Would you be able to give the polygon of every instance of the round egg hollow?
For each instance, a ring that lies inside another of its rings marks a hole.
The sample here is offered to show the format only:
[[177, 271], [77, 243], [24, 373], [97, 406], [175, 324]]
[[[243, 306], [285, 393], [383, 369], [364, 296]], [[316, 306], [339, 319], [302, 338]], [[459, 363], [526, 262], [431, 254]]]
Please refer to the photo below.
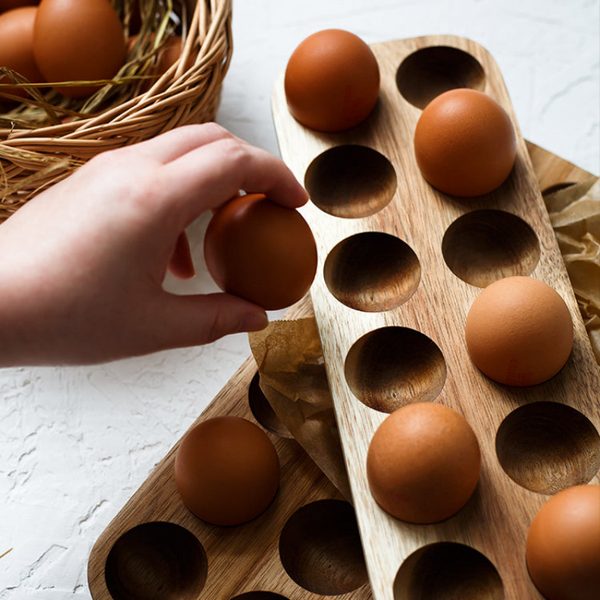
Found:
[[[110, 80], [115, 76], [123, 64], [126, 56], [126, 45], [122, 25], [116, 12], [108, 0], [41, 0], [35, 25], [34, 36], [34, 54], [38, 67], [48, 82], [87, 81]], [[80, 86], [58, 86], [54, 88], [61, 94], [70, 98], [82, 98], [90, 95], [99, 89], [99, 85], [82, 85]]]
[[276, 450], [269, 438], [258, 426], [243, 418], [234, 416], [221, 416], [208, 419], [191, 429], [184, 437], [176, 454], [174, 472], [176, 486], [183, 502], [191, 512], [204, 521], [218, 526], [233, 526], [248, 522], [264, 512], [272, 502], [278, 490], [280, 477], [280, 467]]
[[457, 513], [467, 502], [474, 492], [479, 479], [481, 459], [478, 441], [471, 427], [461, 415], [448, 407], [435, 403], [425, 402], [409, 404], [391, 413], [376, 430], [369, 447], [367, 457], [367, 478], [372, 495], [381, 508], [392, 516], [406, 522], [421, 524], [432, 524], [446, 519]]
[[600, 485], [580, 485], [565, 490], [552, 497], [541, 508], [533, 520], [528, 533], [526, 549], [528, 571], [534, 584], [548, 600], [597, 600], [600, 590]]
[[375, 106], [379, 95], [380, 77], [378, 63], [370, 47], [359, 37], [347, 31], [336, 29], [328, 29], [316, 33], [303, 40], [291, 55], [286, 68], [284, 82], [285, 95], [290, 113], [300, 123], [311, 129], [327, 132], [341, 131], [356, 126], [367, 118]]
[[446, 194], [462, 197], [473, 197], [486, 194], [496, 189], [506, 180], [512, 169], [516, 158], [516, 134], [511, 120], [505, 109], [487, 94], [471, 89], [454, 89], [439, 95], [426, 106], [417, 123], [414, 136], [414, 147], [416, 160], [423, 176], [433, 187]]
[[[0, 14], [0, 66], [6, 67], [27, 78], [30, 82], [35, 83], [43, 82], [44, 79], [36, 64], [33, 53], [34, 25], [38, 9], [33, 6], [23, 6]], [[27, 98], [28, 94], [25, 89], [15, 87], [1, 88], [1, 92]], [[13, 81], [6, 75], [0, 75], [0, 83], [4, 84]], [[4, 99], [0, 95], [0, 100]]]
[[208, 225], [204, 241], [204, 254], [208, 269], [216, 283], [223, 291], [243, 298], [268, 310], [277, 310], [289, 306], [302, 298], [308, 291], [316, 274], [317, 264], [317, 251], [315, 241], [309, 226], [299, 212], [270, 201], [262, 194], [248, 194], [234, 198], [216, 211]]
[[475, 365], [487, 376], [499, 383], [512, 386], [529, 386], [542, 383], [553, 377], [562, 369], [570, 355], [573, 344], [573, 324], [569, 310], [561, 296], [549, 285], [537, 279], [523, 276], [515, 276], [498, 280], [486, 287], [473, 302], [466, 319], [465, 336], [468, 351]]

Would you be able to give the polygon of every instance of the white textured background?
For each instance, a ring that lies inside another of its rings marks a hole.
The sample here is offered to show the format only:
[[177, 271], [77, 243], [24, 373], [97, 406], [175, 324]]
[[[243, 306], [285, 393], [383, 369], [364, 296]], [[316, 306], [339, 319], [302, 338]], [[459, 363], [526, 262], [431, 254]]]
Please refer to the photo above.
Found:
[[[0, 554], [12, 548], [0, 561], [0, 600], [57, 600], [69, 598], [90, 599], [86, 577], [88, 553], [98, 535], [249, 354], [246, 337], [240, 334], [203, 348], [172, 351], [91, 368], [25, 368], [0, 371]], [[242, 138], [277, 154], [277, 146], [270, 113], [270, 93], [274, 77], [283, 69], [291, 52], [302, 39], [318, 30], [331, 27], [349, 29], [370, 43], [428, 34], [453, 34], [468, 37], [488, 48], [503, 72], [524, 137], [592, 172], [599, 173], [600, 104], [599, 77], [599, 0], [238, 0], [234, 2], [234, 60], [226, 81], [218, 121]], [[215, 290], [204, 270], [200, 251], [196, 251], [198, 276], [187, 290]], [[192, 246], [199, 247], [207, 219], [201, 219], [191, 230]]]

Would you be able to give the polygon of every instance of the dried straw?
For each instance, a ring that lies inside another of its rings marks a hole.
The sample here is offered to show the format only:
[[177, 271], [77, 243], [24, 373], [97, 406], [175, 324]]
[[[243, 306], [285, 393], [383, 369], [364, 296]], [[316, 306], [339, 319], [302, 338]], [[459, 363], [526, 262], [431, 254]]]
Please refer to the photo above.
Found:
[[[41, 190], [65, 177], [88, 160], [103, 151], [139, 142], [181, 125], [214, 120], [219, 103], [222, 83], [230, 63], [232, 52], [231, 18], [233, 0], [140, 0], [141, 26], [137, 39], [124, 65], [115, 77], [87, 99], [67, 99], [52, 89], [56, 84], [31, 84], [18, 74], [2, 67], [0, 73], [8, 75], [11, 83], [0, 84], [0, 99], [12, 97], [5, 91], [9, 86], [27, 89], [28, 97], [8, 113], [0, 114], [0, 223]], [[152, 69], [167, 39], [174, 33], [183, 38], [181, 58], [163, 76], [152, 76]], [[124, 34], [128, 37], [134, 0], [112, 0], [124, 23]]]

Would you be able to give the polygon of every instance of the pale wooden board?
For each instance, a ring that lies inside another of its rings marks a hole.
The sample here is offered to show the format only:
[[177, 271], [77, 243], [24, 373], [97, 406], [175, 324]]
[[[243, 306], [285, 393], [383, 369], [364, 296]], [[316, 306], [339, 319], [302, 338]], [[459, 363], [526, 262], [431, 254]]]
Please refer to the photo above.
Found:
[[[396, 84], [396, 72], [403, 59], [418, 49], [441, 44], [462, 49], [476, 58], [486, 73], [485, 91], [502, 104], [516, 125], [516, 118], [499, 69], [490, 54], [474, 42], [451, 36], [436, 36], [372, 45], [380, 67], [382, 81], [378, 106], [366, 122], [349, 131], [336, 134], [317, 133], [300, 126], [290, 115], [286, 107], [282, 74], [275, 85], [272, 98], [273, 113], [282, 156], [301, 182], [312, 160], [330, 147], [351, 143], [373, 147], [390, 160], [398, 176], [398, 187], [391, 204], [373, 216], [359, 219], [343, 219], [326, 214], [311, 203], [301, 210], [314, 230], [320, 255], [318, 272], [311, 294], [322, 340], [328, 376], [332, 392], [375, 600], [394, 600], [393, 583], [400, 566], [408, 555], [425, 544], [441, 541], [462, 542], [481, 552], [495, 565], [502, 579], [506, 599], [541, 598], [527, 575], [525, 559], [525, 539], [530, 520], [549, 496], [529, 491], [513, 482], [504, 472], [496, 458], [495, 435], [502, 420], [517, 407], [535, 401], [552, 401], [573, 406], [585, 415], [598, 430], [600, 426], [600, 380], [598, 371], [523, 139], [517, 127], [518, 151], [515, 167], [508, 181], [498, 190], [479, 200], [476, 205], [455, 201], [436, 192], [420, 176], [412, 149], [413, 132], [421, 111], [404, 100]], [[431, 338], [442, 351], [447, 367], [447, 379], [437, 400], [463, 413], [476, 432], [482, 451], [482, 477], [473, 498], [458, 515], [438, 525], [414, 526], [391, 518], [378, 507], [369, 493], [364, 464], [371, 436], [386, 415], [366, 407], [352, 394], [344, 376], [344, 362], [350, 347], [365, 333], [391, 324], [414, 328]], [[499, 386], [482, 375], [471, 363], [463, 339], [466, 315], [480, 289], [459, 280], [446, 266], [441, 250], [442, 237], [453, 220], [475, 208], [495, 208], [513, 213], [528, 222], [538, 236], [542, 256], [531, 275], [550, 284], [565, 299], [574, 319], [575, 340], [571, 358], [558, 376], [539, 386], [518, 389]], [[330, 250], [340, 241], [362, 231], [383, 231], [400, 237], [417, 253], [421, 267], [421, 282], [416, 292], [406, 304], [387, 312], [369, 313], [353, 310], [338, 302], [327, 289], [323, 275], [323, 264]]]
[[[208, 558], [208, 574], [205, 586], [193, 600], [229, 600], [240, 594], [256, 590], [271, 591], [291, 600], [316, 600], [323, 597], [308, 591], [293, 581], [281, 564], [279, 553], [279, 539], [281, 531], [288, 519], [300, 508], [318, 500], [331, 499], [343, 500], [342, 496], [319, 470], [294, 439], [287, 439], [268, 433], [277, 450], [281, 467], [281, 484], [275, 500], [265, 513], [249, 523], [236, 527], [214, 527], [195, 517], [183, 504], [175, 487], [173, 473], [174, 459], [181, 440], [177, 441], [168, 453], [140, 488], [119, 512], [95, 543], [88, 564], [88, 583], [93, 600], [124, 600], [112, 596], [107, 588], [105, 570], [107, 558], [115, 543], [125, 534], [141, 523], [166, 522], [182, 526], [201, 542]], [[192, 426], [210, 417], [229, 414], [240, 416], [256, 422], [249, 407], [248, 394], [250, 383], [256, 372], [255, 360], [250, 357]], [[355, 591], [331, 597], [337, 600], [371, 600], [370, 586], [366, 583]], [[290, 317], [300, 317], [310, 311], [310, 304], [304, 303], [299, 305], [290, 313]], [[148, 598], [181, 599], [170, 590], [166, 590], [161, 594], [155, 590]], [[148, 571], [147, 578], [151, 581], [152, 573]]]

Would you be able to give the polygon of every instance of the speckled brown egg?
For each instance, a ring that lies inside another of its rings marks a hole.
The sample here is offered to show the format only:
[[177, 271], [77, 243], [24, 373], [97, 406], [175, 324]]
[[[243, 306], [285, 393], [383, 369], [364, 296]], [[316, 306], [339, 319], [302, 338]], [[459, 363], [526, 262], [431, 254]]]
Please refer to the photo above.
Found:
[[531, 277], [514, 276], [496, 281], [483, 290], [472, 304], [466, 320], [465, 337], [469, 353], [476, 366], [487, 376], [500, 383], [515, 386], [527, 386], [541, 383], [555, 376], [564, 366], [570, 354], [573, 343], [573, 326], [570, 312], [561, 296], [546, 283]]
[[[33, 83], [38, 83], [44, 80], [35, 62], [33, 50], [34, 25], [37, 12], [37, 7], [26, 7], [16, 8], [0, 14], [0, 66], [9, 68], [23, 76]], [[0, 91], [21, 97], [27, 97], [27, 93], [23, 88], [9, 87]], [[12, 82], [8, 76], [0, 75], [0, 82], [4, 84]]]
[[375, 57], [369, 46], [357, 36], [347, 31], [336, 29], [330, 29], [315, 33], [304, 40], [295, 50], [289, 60], [285, 73], [284, 86], [287, 103], [290, 112], [298, 122], [312, 129], [328, 132], [340, 131], [356, 126], [367, 118], [372, 111], [378, 99], [380, 79], [379, 68]]
[[596, 600], [600, 595], [600, 485], [580, 485], [562, 491], [546, 502], [532, 521], [527, 538], [527, 564], [531, 578], [535, 584], [548, 600]]
[[487, 94], [471, 89], [454, 89], [440, 95], [428, 104], [419, 118], [414, 135], [414, 145], [416, 160], [423, 176], [432, 186], [447, 194], [463, 197], [472, 197], [486, 194], [496, 189], [506, 180], [514, 165], [516, 154], [516, 134], [511, 120], [505, 109]]
[[279, 486], [280, 470], [278, 457], [275, 448], [265, 432], [248, 420], [235, 416], [221, 416], [205, 420], [188, 432], [183, 439], [177, 452], [174, 470], [175, 483], [184, 504], [199, 518], [214, 525], [233, 526], [252, 520], [266, 510], [275, 496]]
[[463, 417], [451, 408], [435, 403], [426, 402], [409, 404], [391, 413], [376, 430], [369, 447], [367, 457], [367, 478], [372, 495], [381, 508], [394, 517], [407, 522], [423, 524], [439, 522], [452, 516], [466, 504], [474, 491], [479, 479], [481, 457], [478, 441], [471, 427]]
[[[38, 67], [48, 82], [85, 81], [108, 80], [114, 77], [123, 64], [126, 54], [126, 46], [121, 22], [116, 12], [108, 0], [41, 0], [35, 25], [34, 38], [34, 54]], [[97, 90], [100, 86], [57, 86], [57, 91], [70, 98], [79, 98], [89, 96]]]
[[247, 194], [233, 199], [214, 213], [205, 234], [204, 251], [207, 267], [218, 286], [225, 292], [241, 297], [268, 310], [282, 309], [301, 299], [308, 291], [315, 276], [317, 265], [317, 251], [314, 237], [308, 224], [297, 210], [284, 207], [269, 200], [262, 194]]

